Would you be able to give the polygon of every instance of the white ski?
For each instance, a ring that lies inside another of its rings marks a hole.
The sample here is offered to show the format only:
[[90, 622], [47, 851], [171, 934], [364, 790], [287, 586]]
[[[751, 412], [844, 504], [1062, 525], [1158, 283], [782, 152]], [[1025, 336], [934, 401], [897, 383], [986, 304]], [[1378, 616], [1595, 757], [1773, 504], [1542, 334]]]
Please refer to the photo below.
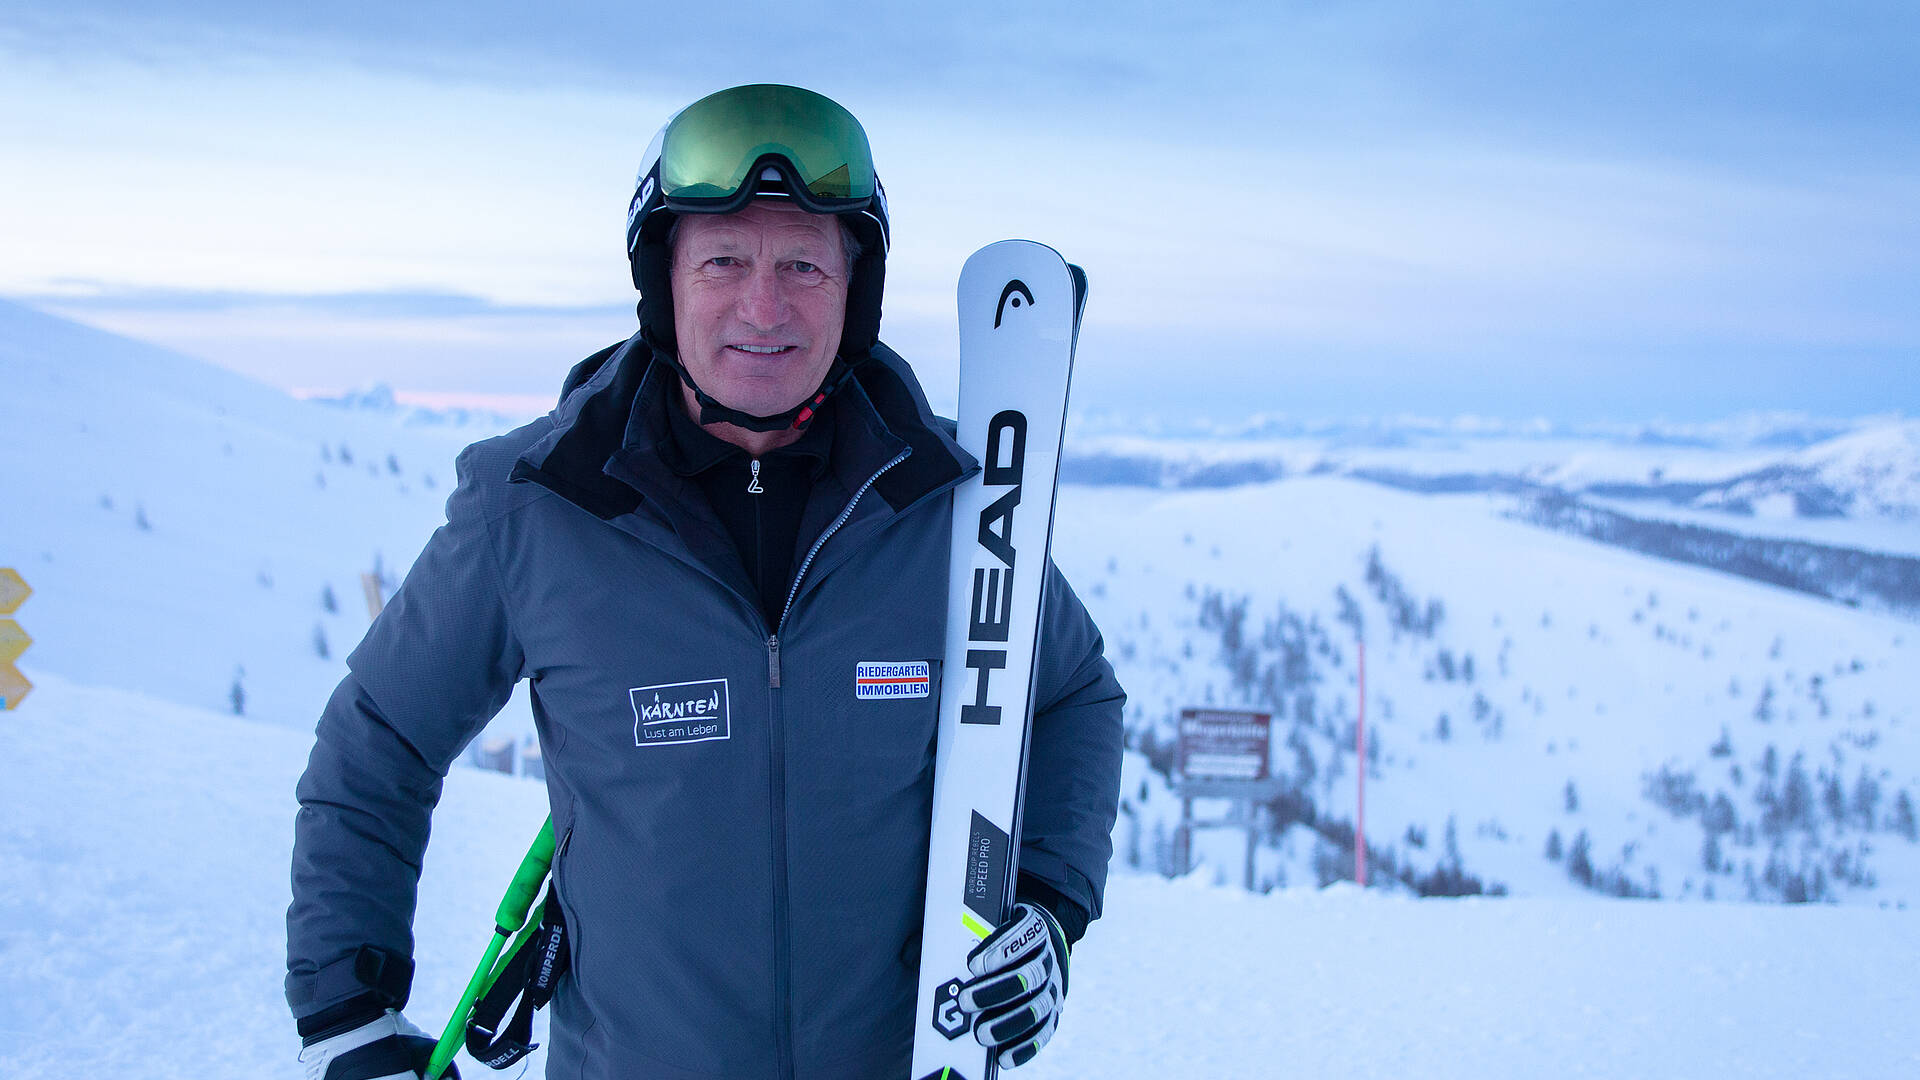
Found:
[[1086, 285], [1085, 274], [1046, 245], [1011, 239], [987, 246], [968, 258], [959, 281], [960, 359], [958, 442], [981, 462], [984, 470], [955, 492], [945, 660], [943, 669], [912, 1077], [936, 1080], [988, 1080], [998, 1071], [967, 1027], [954, 1001], [973, 947], [1007, 917], [1013, 902], [1033, 691], [1032, 676], [1070, 376]]

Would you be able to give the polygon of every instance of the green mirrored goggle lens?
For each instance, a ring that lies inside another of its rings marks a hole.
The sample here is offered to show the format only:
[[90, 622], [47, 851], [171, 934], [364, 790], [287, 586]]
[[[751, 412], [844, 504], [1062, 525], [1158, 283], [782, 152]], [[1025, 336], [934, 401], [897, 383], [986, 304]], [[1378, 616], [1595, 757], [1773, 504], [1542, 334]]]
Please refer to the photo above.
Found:
[[660, 179], [662, 194], [669, 200], [724, 200], [735, 196], [749, 182], [754, 164], [770, 153], [784, 158], [812, 198], [834, 201], [862, 201], [873, 198], [876, 188], [869, 144], [863, 128], [853, 116], [832, 100], [801, 88], [776, 85], [748, 85], [716, 93], [689, 106], [670, 123], [661, 148]]

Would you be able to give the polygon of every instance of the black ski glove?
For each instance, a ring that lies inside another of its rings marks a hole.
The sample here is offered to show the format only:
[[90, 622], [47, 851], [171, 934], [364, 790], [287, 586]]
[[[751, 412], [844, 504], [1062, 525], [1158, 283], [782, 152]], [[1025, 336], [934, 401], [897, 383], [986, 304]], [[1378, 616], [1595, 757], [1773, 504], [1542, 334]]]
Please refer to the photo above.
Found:
[[993, 1051], [1000, 1068], [1014, 1068], [1031, 1060], [1053, 1035], [1066, 991], [1069, 952], [1065, 934], [1057, 920], [1039, 904], [1016, 903], [1011, 917], [968, 955], [968, 967], [974, 977], [960, 987], [956, 1004], [968, 1017], [977, 1042]]
[[[304, 1080], [419, 1080], [428, 1067], [436, 1041], [410, 1022], [400, 1013], [389, 1008], [376, 1018], [360, 1022], [350, 1021], [305, 1038], [299, 1060], [304, 1068]], [[458, 1070], [450, 1065], [444, 1076], [459, 1080]]]

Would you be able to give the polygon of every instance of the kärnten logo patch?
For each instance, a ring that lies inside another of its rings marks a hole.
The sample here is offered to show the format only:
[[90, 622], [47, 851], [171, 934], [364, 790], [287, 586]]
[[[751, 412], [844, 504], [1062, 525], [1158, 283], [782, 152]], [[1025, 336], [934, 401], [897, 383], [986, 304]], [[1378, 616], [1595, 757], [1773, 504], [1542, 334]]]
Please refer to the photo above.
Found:
[[636, 718], [634, 731], [636, 746], [654, 746], [730, 739], [728, 682], [725, 678], [631, 688], [630, 701]]

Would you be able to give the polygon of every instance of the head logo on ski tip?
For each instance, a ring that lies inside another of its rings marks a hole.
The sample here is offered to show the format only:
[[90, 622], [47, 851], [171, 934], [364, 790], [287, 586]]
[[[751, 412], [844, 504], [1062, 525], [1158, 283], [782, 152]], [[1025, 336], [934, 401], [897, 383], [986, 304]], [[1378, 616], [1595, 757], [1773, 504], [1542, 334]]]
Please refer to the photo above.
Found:
[[1004, 312], [1011, 298], [1011, 306], [1018, 309], [1022, 304], [1022, 297], [1028, 307], [1034, 305], [1035, 301], [1031, 290], [1020, 279], [1012, 279], [1003, 289], [995, 313], [994, 328], [1000, 328]]

